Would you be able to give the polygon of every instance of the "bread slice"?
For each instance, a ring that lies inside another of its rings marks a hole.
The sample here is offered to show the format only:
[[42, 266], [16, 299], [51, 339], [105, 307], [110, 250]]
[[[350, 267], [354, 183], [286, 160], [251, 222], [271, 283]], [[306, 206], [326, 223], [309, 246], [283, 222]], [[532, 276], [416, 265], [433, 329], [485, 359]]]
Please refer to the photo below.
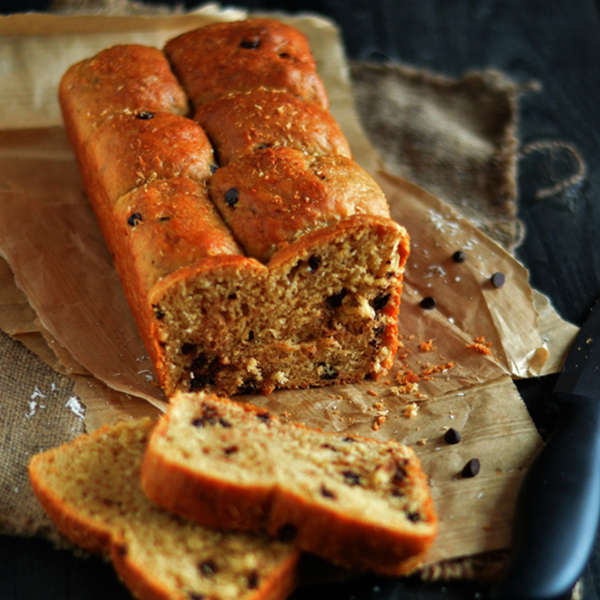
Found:
[[151, 435], [142, 466], [142, 486], [146, 494], [158, 504], [185, 516], [216, 527], [229, 527], [244, 530], [263, 528], [281, 540], [293, 540], [297, 547], [338, 564], [355, 569], [366, 569], [388, 575], [404, 574], [417, 566], [436, 535], [437, 521], [427, 481], [413, 450], [394, 441], [385, 442], [313, 430], [301, 425], [285, 423], [262, 409], [205, 394], [177, 394]]
[[34, 456], [30, 463], [30, 476], [34, 490], [42, 505], [63, 533], [75, 543], [90, 551], [104, 553], [110, 557], [120, 577], [135, 595], [142, 600], [240, 600], [277, 600], [285, 598], [294, 589], [298, 554], [290, 545], [274, 541], [259, 533], [224, 532], [210, 529], [169, 513], [153, 505], [142, 493], [139, 483], [140, 462], [152, 424], [150, 419], [121, 423], [78, 438], [73, 442]]

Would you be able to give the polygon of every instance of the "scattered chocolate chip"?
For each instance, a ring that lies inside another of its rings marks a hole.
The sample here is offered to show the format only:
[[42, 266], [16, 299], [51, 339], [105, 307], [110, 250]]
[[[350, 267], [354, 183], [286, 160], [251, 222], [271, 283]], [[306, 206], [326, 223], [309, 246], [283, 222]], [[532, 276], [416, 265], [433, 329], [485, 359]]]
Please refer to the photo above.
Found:
[[230, 446], [223, 449], [224, 453], [226, 456], [229, 456], [238, 452], [239, 451], [239, 447], [236, 445], [232, 445], [234, 446]]
[[122, 557], [126, 556], [128, 552], [128, 548], [127, 544], [123, 543], [122, 543], [118, 545], [116, 549], [119, 556]]
[[234, 207], [239, 200], [239, 191], [235, 188], [231, 188], [227, 190], [224, 196], [225, 203], [230, 207]]
[[163, 319], [165, 315], [164, 311], [162, 310], [158, 304], [153, 304], [152, 307], [154, 311], [155, 318], [159, 320]]
[[436, 300], [432, 297], [426, 297], [421, 300], [420, 304], [421, 308], [425, 309], [426, 310], [430, 310], [434, 309], [436, 305]]
[[492, 285], [496, 288], [500, 288], [504, 285], [505, 281], [505, 276], [502, 272], [497, 272], [492, 275], [491, 280]]
[[258, 413], [257, 412], [256, 417], [264, 423], [267, 424], [270, 422], [271, 417], [269, 412], [264, 412], [262, 413]]
[[322, 483], [320, 490], [320, 492], [322, 496], [327, 498], [336, 499], [336, 497], [335, 493], [330, 490], [324, 485]]
[[232, 426], [231, 422], [230, 422], [224, 418], [220, 418], [219, 420], [219, 424], [224, 428], [231, 428]]
[[309, 258], [308, 262], [309, 268], [311, 272], [315, 272], [319, 267], [321, 264], [321, 257], [317, 255], [313, 255]]
[[161, 222], [166, 222], [171, 220], [171, 217], [169, 216], [164, 216], [157, 219]]
[[337, 378], [339, 374], [337, 370], [332, 366], [321, 362], [318, 366], [318, 373], [321, 379], [328, 380], [332, 380]]
[[256, 382], [253, 380], [246, 380], [239, 386], [238, 390], [240, 394], [252, 394], [256, 393], [257, 389]]
[[351, 443], [355, 442], [355, 439], [353, 437], [347, 436], [345, 437], [344, 437], [342, 441], [346, 442]]
[[296, 526], [290, 523], [286, 523], [279, 528], [277, 532], [277, 537], [278, 541], [283, 542], [289, 542], [296, 538], [298, 532]]
[[247, 49], [255, 49], [259, 47], [260, 43], [260, 39], [258, 38], [253, 38], [255, 39], [244, 40], [240, 43], [240, 47]]
[[142, 120], [148, 120], [153, 118], [154, 117], [154, 113], [149, 111], [142, 111], [136, 114], [136, 118]]
[[408, 512], [407, 515], [408, 520], [415, 523], [421, 521], [422, 519], [420, 513], [416, 512]]
[[271, 147], [271, 144], [263, 143], [256, 145], [255, 149], [258, 150], [266, 149], [267, 148]]
[[127, 224], [132, 227], [136, 227], [139, 223], [143, 221], [142, 215], [140, 213], [136, 212], [130, 215], [127, 220]]
[[218, 358], [215, 357], [211, 359], [206, 354], [201, 354], [193, 359], [190, 369], [190, 392], [197, 391], [208, 385], [214, 385], [215, 381], [215, 377], [220, 368]]
[[478, 458], [473, 458], [467, 462], [462, 471], [462, 476], [466, 478], [475, 477], [479, 473], [480, 469], [480, 462]]
[[203, 575], [208, 576], [213, 576], [218, 572], [218, 568], [214, 561], [209, 559], [198, 564], [198, 568]]
[[461, 250], [457, 250], [459, 251], [454, 252], [452, 256], [452, 260], [457, 263], [462, 263], [466, 261], [467, 256], [465, 252]]
[[354, 471], [350, 470], [346, 470], [341, 473], [344, 476], [344, 480], [347, 485], [352, 486], [360, 485], [360, 475]]
[[237, 299], [237, 295], [234, 293], [232, 293], [228, 295], [228, 299], [232, 300], [236, 300]]
[[385, 294], [381, 294], [375, 297], [372, 303], [373, 308], [377, 311], [383, 309], [388, 303], [391, 296], [390, 292]]
[[197, 346], [196, 344], [188, 343], [183, 343], [181, 347], [181, 353], [184, 355], [195, 353]]
[[187, 594], [190, 600], [205, 600], [206, 596], [204, 594], [195, 592], [187, 592]]
[[461, 435], [457, 430], [453, 428], [449, 428], [445, 433], [444, 436], [444, 440], [449, 444], [458, 444], [461, 440]]
[[405, 496], [405, 492], [402, 490], [398, 489], [394, 489], [390, 492], [392, 496], [401, 498]]
[[343, 300], [348, 294], [347, 290], [344, 287], [340, 292], [333, 294], [326, 299], [327, 305], [331, 308], [337, 308], [341, 306]]
[[288, 59], [292, 57], [287, 53], [283, 52], [284, 53], [279, 53], [278, 56], [283, 59]]
[[215, 164], [212, 164], [208, 167], [210, 168], [210, 171], [213, 175], [219, 168], [219, 166]]
[[253, 330], [250, 330], [248, 337], [248, 341], [253, 341], [255, 335]]
[[248, 580], [247, 584], [248, 588], [253, 590], [258, 588], [259, 578], [259, 576], [258, 571], [254, 570], [248, 576]]

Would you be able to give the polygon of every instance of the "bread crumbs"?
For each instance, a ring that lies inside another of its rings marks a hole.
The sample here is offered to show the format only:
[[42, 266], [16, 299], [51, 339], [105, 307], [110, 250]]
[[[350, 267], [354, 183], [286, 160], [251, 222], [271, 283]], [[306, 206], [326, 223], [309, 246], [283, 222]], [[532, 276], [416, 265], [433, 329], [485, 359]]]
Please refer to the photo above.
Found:
[[466, 347], [474, 350], [480, 354], [488, 356], [492, 356], [491, 348], [492, 344], [491, 342], [486, 342], [484, 336], [480, 336], [473, 339], [473, 344], [467, 344]]
[[419, 351], [423, 353], [433, 352], [436, 349], [433, 345], [433, 340], [428, 340], [426, 341], [421, 341], [419, 345]]

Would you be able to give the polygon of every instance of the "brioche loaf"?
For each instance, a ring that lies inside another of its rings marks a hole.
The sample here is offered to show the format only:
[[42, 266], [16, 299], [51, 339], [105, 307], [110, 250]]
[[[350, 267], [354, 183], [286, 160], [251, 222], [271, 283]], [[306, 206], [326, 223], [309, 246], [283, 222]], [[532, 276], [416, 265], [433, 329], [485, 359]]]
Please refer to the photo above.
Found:
[[142, 486], [146, 494], [159, 505], [211, 526], [236, 528], [242, 530], [264, 528], [277, 538], [292, 540], [297, 547], [344, 566], [356, 569], [367, 569], [387, 575], [400, 575], [416, 567], [436, 535], [437, 521], [427, 481], [414, 452], [402, 444], [321, 432], [296, 424], [284, 423], [264, 410], [209, 395], [181, 393], [172, 397], [168, 410], [152, 433], [142, 464]]
[[260, 600], [277, 600], [285, 598], [295, 586], [298, 554], [290, 545], [268, 539], [264, 534], [228, 532], [213, 530], [171, 514], [155, 506], [144, 496], [139, 483], [139, 468], [151, 424], [149, 420], [116, 425], [79, 438], [73, 442], [34, 456], [30, 463], [30, 477], [34, 490], [42, 505], [63, 533], [75, 543], [89, 551], [103, 553], [110, 557], [118, 574], [139, 600]]
[[304, 35], [287, 25], [269, 19], [212, 24], [170, 40], [163, 51], [133, 45], [112, 47], [70, 68], [62, 79], [59, 94], [67, 130], [79, 162], [86, 189], [119, 274], [133, 314], [163, 390], [170, 396], [177, 390], [194, 391], [207, 388], [227, 394], [361, 381], [367, 375], [377, 380], [391, 365], [398, 344], [397, 327], [404, 264], [410, 248], [406, 230], [390, 219], [387, 203], [379, 187], [351, 158], [347, 142], [327, 109], [327, 99]]

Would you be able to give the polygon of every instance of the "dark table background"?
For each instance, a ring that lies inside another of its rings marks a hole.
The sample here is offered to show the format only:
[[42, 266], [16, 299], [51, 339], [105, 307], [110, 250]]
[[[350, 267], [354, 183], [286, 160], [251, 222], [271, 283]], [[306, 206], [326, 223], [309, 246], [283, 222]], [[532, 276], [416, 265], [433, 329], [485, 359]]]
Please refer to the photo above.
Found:
[[[577, 150], [586, 168], [584, 180], [544, 199], [536, 198], [535, 191], [552, 185], [577, 168], [572, 153], [561, 152], [530, 155], [519, 160], [519, 216], [526, 228], [526, 237], [517, 251], [518, 258], [530, 269], [532, 286], [549, 296], [561, 317], [580, 325], [596, 297], [600, 296], [600, 24], [599, 5], [592, 0], [323, 0], [232, 0], [231, 4], [256, 9], [283, 9], [292, 13], [310, 11], [331, 17], [339, 24], [348, 57], [360, 60], [391, 60], [457, 77], [472, 69], [497, 68], [519, 82], [539, 81], [541, 91], [521, 97], [518, 134], [521, 146], [541, 140], [566, 143]], [[97, 559], [77, 559], [68, 551], [57, 552], [43, 540], [0, 537], [0, 600], [130, 600], [130, 596], [117, 580], [110, 566]], [[301, 588], [292, 599], [327, 598], [333, 600], [409, 600], [485, 598], [485, 586], [463, 583], [424, 584], [416, 580], [388, 580], [368, 576], [343, 584]], [[538, 425], [545, 432], [551, 425], [544, 412], [541, 399], [551, 389], [555, 376], [521, 382], [519, 388]], [[582, 578], [585, 600], [600, 599], [600, 542]], [[45, 0], [0, 0], [0, 14], [47, 10], [50, 4]], [[173, 2], [192, 9], [198, 2]]]

